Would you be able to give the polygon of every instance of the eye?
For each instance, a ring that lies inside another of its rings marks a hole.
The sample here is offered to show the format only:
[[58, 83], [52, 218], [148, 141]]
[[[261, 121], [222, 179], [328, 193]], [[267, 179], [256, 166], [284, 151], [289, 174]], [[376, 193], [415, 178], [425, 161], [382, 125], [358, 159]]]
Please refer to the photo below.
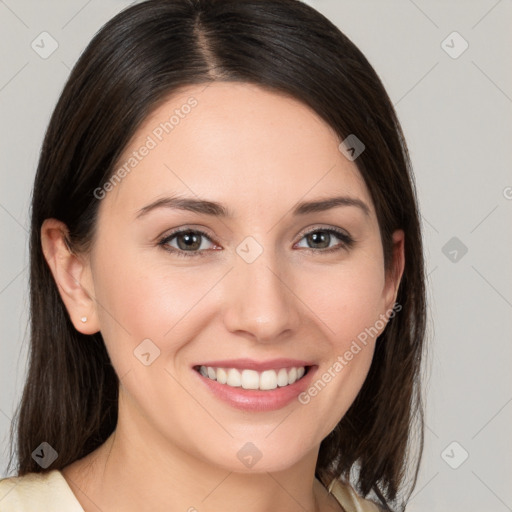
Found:
[[[354, 243], [354, 239], [347, 233], [339, 229], [333, 228], [321, 228], [319, 229], [315, 229], [304, 234], [303, 238], [308, 245], [306, 249], [316, 252], [329, 253], [340, 250], [349, 249]], [[338, 242], [337, 244], [331, 246], [331, 242], [335, 242], [337, 238]]]
[[[159, 241], [158, 245], [163, 247], [167, 251], [177, 255], [186, 257], [193, 256], [203, 256], [207, 255], [208, 249], [212, 250], [212, 247], [208, 247], [208, 242], [215, 247], [215, 245], [207, 234], [201, 230], [188, 228], [177, 230], [169, 234]], [[329, 253], [341, 250], [347, 250], [354, 244], [354, 240], [347, 232], [334, 228], [322, 228], [315, 229], [304, 234], [301, 240], [304, 239], [308, 245], [305, 249], [314, 252]], [[338, 244], [332, 245], [332, 242], [336, 242], [337, 238]], [[301, 247], [299, 242], [296, 246]]]
[[158, 245], [162, 246], [164, 249], [179, 256], [203, 256], [208, 247], [205, 247], [205, 239], [214, 245], [208, 235], [204, 231], [193, 229], [182, 229], [180, 230], [176, 230], [159, 241]]

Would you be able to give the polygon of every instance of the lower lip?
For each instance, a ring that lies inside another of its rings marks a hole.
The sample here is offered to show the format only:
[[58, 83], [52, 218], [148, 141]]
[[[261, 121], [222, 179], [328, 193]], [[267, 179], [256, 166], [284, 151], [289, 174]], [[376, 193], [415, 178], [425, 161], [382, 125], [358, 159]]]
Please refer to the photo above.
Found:
[[290, 385], [266, 391], [258, 390], [248, 390], [241, 387], [232, 387], [218, 382], [203, 376], [197, 371], [193, 370], [201, 380], [215, 396], [235, 408], [246, 411], [258, 412], [278, 410], [289, 404], [294, 400], [298, 400], [298, 396], [307, 389], [316, 370], [317, 366], [311, 366], [308, 371], [301, 379]]

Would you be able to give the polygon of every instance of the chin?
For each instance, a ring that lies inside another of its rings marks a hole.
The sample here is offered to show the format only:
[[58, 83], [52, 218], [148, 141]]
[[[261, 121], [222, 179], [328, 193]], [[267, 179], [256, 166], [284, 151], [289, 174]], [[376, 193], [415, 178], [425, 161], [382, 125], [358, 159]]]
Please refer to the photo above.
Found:
[[311, 451], [315, 448], [311, 443], [311, 437], [303, 437], [309, 441], [294, 442], [286, 435], [276, 436], [273, 440], [269, 438], [273, 436], [266, 431], [259, 436], [236, 437], [222, 446], [218, 446], [214, 453], [203, 454], [209, 463], [231, 472], [242, 473], [263, 473], [284, 471], [294, 466], [307, 456], [311, 456]]

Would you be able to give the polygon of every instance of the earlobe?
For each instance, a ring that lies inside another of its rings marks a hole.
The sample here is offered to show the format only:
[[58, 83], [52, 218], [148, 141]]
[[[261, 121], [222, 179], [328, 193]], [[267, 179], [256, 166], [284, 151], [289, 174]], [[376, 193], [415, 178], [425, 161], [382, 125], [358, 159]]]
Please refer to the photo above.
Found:
[[[99, 327], [96, 312], [96, 304], [94, 300], [92, 281], [89, 268], [86, 259], [75, 254], [69, 244], [67, 226], [62, 222], [55, 219], [46, 219], [41, 228], [41, 238], [42, 250], [63, 301], [73, 324], [78, 331], [84, 334], [93, 334], [99, 331]], [[88, 320], [83, 321], [84, 317]]]

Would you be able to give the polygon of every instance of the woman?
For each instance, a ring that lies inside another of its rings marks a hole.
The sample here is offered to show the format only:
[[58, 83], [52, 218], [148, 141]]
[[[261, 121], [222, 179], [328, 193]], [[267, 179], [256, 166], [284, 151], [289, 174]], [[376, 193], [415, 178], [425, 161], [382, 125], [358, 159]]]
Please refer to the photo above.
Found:
[[33, 191], [31, 244], [31, 352], [28, 376], [18, 416], [16, 477], [0, 482], [0, 510], [145, 510], [346, 511], [403, 510], [416, 479], [422, 444], [422, 414], [419, 376], [425, 324], [424, 271], [418, 213], [406, 145], [394, 109], [377, 75], [360, 51], [322, 15], [297, 0], [150, 0], [128, 8], [105, 25], [78, 60], [58, 102], [45, 137]]

